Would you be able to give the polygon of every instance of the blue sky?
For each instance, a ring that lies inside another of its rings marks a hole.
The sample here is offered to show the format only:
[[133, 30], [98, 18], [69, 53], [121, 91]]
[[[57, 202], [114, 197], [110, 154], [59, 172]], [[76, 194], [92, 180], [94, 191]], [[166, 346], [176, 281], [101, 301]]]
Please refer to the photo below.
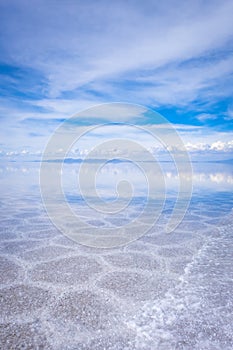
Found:
[[[24, 1], [10, 0], [0, 2], [0, 102], [1, 136], [0, 147], [2, 154], [17, 154], [38, 153], [42, 151], [50, 135], [61, 122], [75, 113], [99, 103], [114, 102], [123, 102], [141, 104], [158, 111], [176, 126], [190, 152], [206, 152], [223, 153], [230, 157], [233, 152], [233, 25], [232, 17], [233, 9], [233, 1], [114, 1]], [[154, 119], [128, 116], [121, 121], [153, 125]], [[80, 120], [80, 125], [99, 122], [98, 117], [87, 120]], [[110, 118], [106, 122], [117, 121]]]

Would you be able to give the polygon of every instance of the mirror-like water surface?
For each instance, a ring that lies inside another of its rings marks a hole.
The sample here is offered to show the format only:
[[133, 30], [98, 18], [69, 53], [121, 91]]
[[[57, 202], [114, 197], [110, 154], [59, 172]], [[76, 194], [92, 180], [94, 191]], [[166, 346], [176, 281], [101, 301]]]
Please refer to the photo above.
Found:
[[[39, 175], [39, 163], [27, 162], [5, 162], [0, 166], [1, 196], [0, 259], [1, 272], [0, 276], [1, 290], [0, 306], [1, 310], [1, 339], [4, 349], [32, 348], [59, 349], [233, 349], [232, 288], [233, 226], [233, 165], [218, 163], [193, 163], [193, 193], [189, 207], [183, 220], [174, 232], [167, 234], [164, 228], [173, 210], [179, 188], [178, 175], [171, 163], [161, 163], [166, 189], [166, 198], [159, 217], [155, 224], [146, 234], [124, 246], [111, 249], [99, 249], [81, 245], [64, 236], [52, 223], [48, 217], [40, 196]], [[113, 227], [124, 229], [126, 223], [138, 216], [147, 200], [147, 188], [145, 178], [138, 168], [129, 163], [107, 164], [100, 169], [96, 177], [96, 192], [108, 205], [118, 198], [117, 185], [121, 180], [131, 182], [133, 199], [125, 209], [112, 215], [97, 212], [89, 207], [81, 197], [78, 182], [79, 164], [63, 164], [63, 183], [64, 195], [75, 214], [91, 226], [86, 235], [91, 235], [94, 229], [107, 230]], [[136, 224], [131, 231], [140, 230]], [[158, 174], [153, 174], [156, 183]], [[147, 212], [149, 218], [154, 212]], [[159, 200], [159, 187], [157, 194]]]

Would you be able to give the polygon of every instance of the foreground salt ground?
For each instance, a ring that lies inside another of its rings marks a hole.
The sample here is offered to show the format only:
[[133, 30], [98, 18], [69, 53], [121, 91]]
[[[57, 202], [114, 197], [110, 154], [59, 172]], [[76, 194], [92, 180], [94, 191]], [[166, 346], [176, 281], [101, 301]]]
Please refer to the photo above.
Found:
[[[228, 219], [221, 219], [224, 211], [224, 202], [220, 213], [218, 202], [215, 207], [210, 199], [205, 204], [195, 203], [190, 209], [182, 223], [175, 232], [169, 235], [164, 232], [163, 227], [166, 211], [154, 229], [142, 238], [123, 247], [112, 249], [96, 249], [78, 245], [58, 232], [48, 219], [38, 198], [25, 197], [17, 199], [7, 198], [1, 201], [0, 256], [0, 308], [1, 312], [0, 341], [2, 349], [115, 349], [233, 349], [233, 302], [231, 293], [233, 277], [232, 264], [233, 253], [232, 244], [233, 220], [232, 215], [228, 215]], [[100, 220], [99, 226], [107, 223]]]

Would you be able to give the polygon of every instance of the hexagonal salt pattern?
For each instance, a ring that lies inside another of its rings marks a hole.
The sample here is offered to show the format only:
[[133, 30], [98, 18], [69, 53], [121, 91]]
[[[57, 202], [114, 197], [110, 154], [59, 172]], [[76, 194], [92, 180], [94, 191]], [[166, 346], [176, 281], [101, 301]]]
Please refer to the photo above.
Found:
[[[215, 213], [208, 204], [202, 212], [196, 207], [186, 215], [183, 223], [171, 234], [166, 234], [162, 228], [166, 217], [161, 217], [159, 223], [142, 238], [123, 247], [111, 249], [97, 249], [79, 245], [61, 234], [51, 223], [45, 213], [39, 200], [27, 198], [12, 202], [8, 197], [2, 204], [4, 209], [0, 230], [0, 340], [2, 349], [101, 350], [118, 350], [227, 349], [233, 349], [232, 324], [232, 272], [232, 216], [216, 230]], [[87, 222], [98, 225], [98, 230], [109, 222], [86, 217]]]

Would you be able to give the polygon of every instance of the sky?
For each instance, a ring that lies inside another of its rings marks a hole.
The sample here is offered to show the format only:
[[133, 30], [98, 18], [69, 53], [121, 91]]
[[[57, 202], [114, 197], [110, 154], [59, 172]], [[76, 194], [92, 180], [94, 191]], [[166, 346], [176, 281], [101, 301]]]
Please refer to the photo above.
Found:
[[[10, 0], [0, 2], [0, 118], [1, 122], [0, 141], [0, 154], [10, 156], [40, 155], [50, 136], [63, 121], [86, 108], [103, 103], [118, 102], [141, 105], [160, 113], [177, 129], [189, 152], [214, 157], [233, 158], [233, 2], [225, 0], [159, 1], [122, 1], [96, 1]], [[106, 116], [103, 120], [94, 115], [77, 118], [77, 126], [116, 122], [154, 126], [155, 120], [137, 114], [123, 113], [123, 117], [119, 121], [117, 116]], [[85, 151], [88, 147], [89, 140], [80, 145], [80, 152]], [[97, 134], [95, 139], [101, 139], [101, 134]]]

